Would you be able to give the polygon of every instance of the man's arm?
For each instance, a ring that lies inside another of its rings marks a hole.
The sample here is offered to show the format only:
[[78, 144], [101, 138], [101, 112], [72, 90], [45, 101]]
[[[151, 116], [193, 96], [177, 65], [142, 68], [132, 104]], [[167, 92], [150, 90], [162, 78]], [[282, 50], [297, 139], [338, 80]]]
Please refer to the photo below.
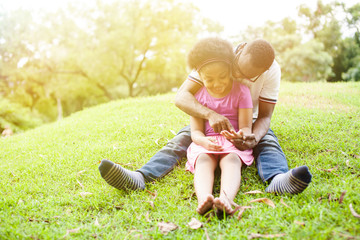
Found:
[[245, 139], [246, 141], [244, 145], [250, 149], [255, 147], [261, 139], [265, 136], [269, 129], [272, 115], [275, 108], [275, 104], [261, 101], [259, 101], [259, 106], [258, 117], [256, 121], [254, 122], [252, 130], [253, 130], [253, 137], [248, 138], [246, 137]]
[[181, 86], [178, 91], [175, 98], [175, 105], [180, 109], [191, 116], [208, 120], [210, 125], [214, 130], [216, 132], [220, 132], [223, 130], [229, 130], [233, 129], [232, 125], [227, 118], [207, 108], [199, 103], [194, 96], [201, 87], [202, 86], [198, 84], [189, 80], [185, 80], [185, 81]]

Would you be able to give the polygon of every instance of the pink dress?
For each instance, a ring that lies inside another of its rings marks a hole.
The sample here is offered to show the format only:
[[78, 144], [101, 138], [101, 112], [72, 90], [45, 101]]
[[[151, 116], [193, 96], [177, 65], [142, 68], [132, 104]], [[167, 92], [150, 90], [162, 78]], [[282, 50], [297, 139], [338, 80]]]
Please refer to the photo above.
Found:
[[[214, 98], [208, 93], [205, 87], [202, 87], [195, 96], [198, 101], [203, 105], [228, 118], [233, 127], [238, 131], [238, 109], [243, 108], [252, 108], [252, 101], [249, 88], [237, 81], [233, 81], [233, 85], [232, 89], [228, 95], [222, 98]], [[246, 165], [251, 165], [254, 159], [252, 154], [252, 150], [239, 151], [231, 142], [221, 135], [215, 132], [210, 126], [208, 120], [205, 123], [205, 135], [214, 137], [217, 141], [217, 143], [223, 147], [224, 151], [210, 151], [192, 142], [187, 151], [187, 158], [186, 169], [194, 174], [195, 170], [195, 164], [199, 155], [203, 153], [219, 156], [224, 154], [233, 153], [237, 154]]]

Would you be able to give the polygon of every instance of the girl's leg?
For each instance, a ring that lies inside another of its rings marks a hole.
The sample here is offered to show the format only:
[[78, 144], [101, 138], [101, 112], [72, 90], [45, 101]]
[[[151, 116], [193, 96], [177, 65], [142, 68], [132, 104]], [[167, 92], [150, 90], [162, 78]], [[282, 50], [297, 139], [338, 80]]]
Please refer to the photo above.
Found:
[[200, 214], [203, 215], [212, 208], [214, 199], [212, 194], [214, 178], [214, 172], [216, 168], [217, 164], [217, 160], [211, 155], [205, 154], [201, 154], [196, 161], [195, 169], [194, 180], [195, 191], [197, 196], [198, 202], [198, 207], [196, 211]]
[[220, 197], [214, 199], [214, 204], [216, 208], [223, 211], [227, 214], [231, 214], [232, 210], [231, 203], [234, 199], [239, 190], [241, 178], [241, 170], [242, 162], [238, 155], [234, 153], [230, 153], [220, 159], [220, 163], [219, 163], [221, 170], [221, 182]]

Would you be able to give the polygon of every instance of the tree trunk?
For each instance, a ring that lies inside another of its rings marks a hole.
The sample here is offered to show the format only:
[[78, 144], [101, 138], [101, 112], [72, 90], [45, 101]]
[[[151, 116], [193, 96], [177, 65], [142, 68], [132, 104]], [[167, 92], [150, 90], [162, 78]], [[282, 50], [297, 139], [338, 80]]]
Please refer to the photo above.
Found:
[[134, 84], [131, 83], [128, 85], [129, 89], [129, 97], [133, 97], [133, 89], [134, 91], [133, 86]]
[[58, 115], [57, 120], [59, 120], [57, 121], [62, 120], [63, 116], [63, 110], [61, 102], [61, 99], [59, 98], [57, 98], [57, 107]]

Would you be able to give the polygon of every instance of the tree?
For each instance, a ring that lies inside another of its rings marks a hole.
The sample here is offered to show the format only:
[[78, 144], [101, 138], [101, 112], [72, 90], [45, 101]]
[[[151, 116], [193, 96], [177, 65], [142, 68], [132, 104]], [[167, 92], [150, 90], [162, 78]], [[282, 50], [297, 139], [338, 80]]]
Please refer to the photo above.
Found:
[[321, 80], [326, 80], [332, 73], [331, 67], [332, 63], [332, 59], [330, 55], [325, 50], [323, 43], [319, 42], [315, 40], [311, 40], [303, 44], [291, 49], [285, 52], [282, 57], [282, 61], [287, 64], [282, 64], [282, 74], [285, 79], [292, 81], [303, 81], [307, 82]]
[[63, 9], [53, 12], [31, 12], [24, 10], [8, 12], [0, 12], [0, 94], [10, 100], [41, 114], [45, 121], [52, 121], [90, 106], [120, 98], [166, 92], [179, 85], [186, 78], [186, 54], [197, 38], [198, 34], [208, 31], [221, 31], [221, 26], [201, 17], [199, 10], [190, 4], [171, 0], [160, 1], [135, 0], [133, 1], [117, 1], [107, 2], [97, 1], [95, 6], [91, 4], [85, 5], [75, 2]]
[[[94, 12], [94, 35], [98, 43], [103, 47], [96, 52], [98, 57], [97, 60], [107, 67], [107, 71], [111, 76], [108, 78], [110, 82], [117, 83], [117, 85], [124, 84], [128, 87], [128, 94], [131, 98], [147, 91], [151, 93], [158, 92], [156, 89], [171, 89], [174, 85], [178, 85], [178, 80], [184, 78], [185, 68], [185, 56], [187, 51], [195, 40], [198, 33], [202, 26], [198, 22], [196, 17], [200, 12], [190, 5], [170, 0], [165, 1], [133, 1], [125, 3], [114, 2], [110, 5], [99, 4]], [[87, 75], [92, 75], [95, 73], [90, 73]]]
[[[327, 80], [331, 82], [344, 80], [343, 76], [356, 76], [356, 74], [344, 74], [350, 69], [356, 67], [358, 60], [359, 49], [360, 45], [359, 36], [359, 18], [360, 4], [357, 4], [347, 9], [344, 3], [338, 3], [324, 4], [320, 1], [318, 1], [317, 8], [313, 13], [308, 7], [302, 5], [299, 10], [299, 15], [304, 17], [307, 21], [306, 30], [312, 34], [314, 39], [323, 43], [327, 52], [331, 55], [334, 63], [332, 67], [333, 74], [330, 74]], [[343, 31], [342, 22], [347, 23], [348, 29], [355, 29], [354, 39], [348, 38], [343, 38]], [[336, 19], [337, 15], [335, 13], [341, 11], [346, 14], [346, 19]]]
[[344, 68], [348, 70], [344, 73], [342, 75], [343, 80], [348, 81], [360, 81], [360, 26], [360, 3], [351, 6], [353, 7], [346, 8], [345, 4], [341, 4], [346, 14], [346, 21], [348, 24], [349, 29], [354, 29], [354, 36], [351, 38], [349, 37], [344, 40], [343, 45], [343, 49], [342, 53], [340, 60], [339, 60], [344, 67]]

